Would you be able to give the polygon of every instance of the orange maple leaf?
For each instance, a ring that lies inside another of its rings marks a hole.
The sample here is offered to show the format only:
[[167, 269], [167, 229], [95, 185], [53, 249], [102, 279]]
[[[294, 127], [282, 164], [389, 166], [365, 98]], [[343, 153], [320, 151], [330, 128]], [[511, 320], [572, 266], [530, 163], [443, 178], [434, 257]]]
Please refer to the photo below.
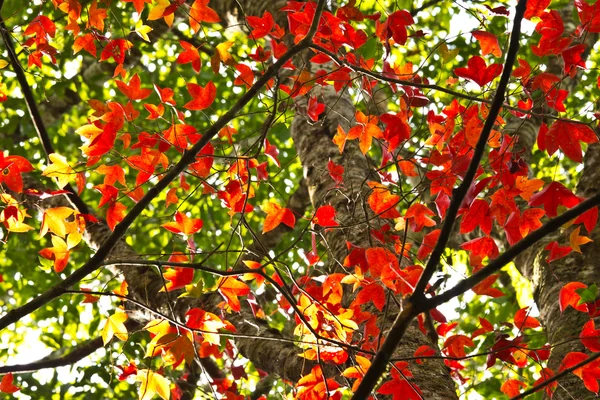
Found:
[[104, 31], [104, 21], [107, 17], [107, 9], [97, 9], [97, 0], [94, 0], [90, 6], [88, 10], [88, 17], [87, 28], [93, 27], [100, 31]]
[[189, 17], [189, 21], [190, 27], [193, 32], [198, 32], [200, 28], [200, 22], [216, 23], [221, 21], [217, 13], [211, 8], [207, 6], [210, 0], [195, 0], [191, 7]]
[[188, 83], [187, 86], [188, 91], [193, 98], [194, 99], [184, 105], [184, 108], [191, 110], [202, 110], [207, 108], [214, 102], [217, 93], [216, 88], [213, 82], [209, 81], [205, 87], [192, 83]]
[[239, 312], [241, 310], [241, 306], [239, 301], [238, 296], [244, 296], [250, 294], [250, 288], [244, 283], [239, 281], [235, 278], [231, 277], [221, 277], [217, 283], [217, 287], [219, 292], [225, 299], [227, 303], [233, 311]]
[[262, 233], [266, 233], [276, 228], [279, 224], [283, 223], [291, 228], [293, 228], [295, 224], [295, 217], [292, 211], [287, 208], [284, 208], [273, 202], [270, 202], [265, 204], [262, 208], [267, 214], [264, 224]]
[[200, 219], [188, 218], [184, 213], [177, 211], [175, 215], [176, 222], [169, 222], [162, 225], [161, 226], [168, 230], [177, 234], [183, 234], [188, 236], [193, 234], [197, 232], [201, 229], [203, 225], [203, 221]]
[[115, 81], [119, 90], [131, 100], [139, 100], [144, 99], [152, 93], [151, 89], [140, 89], [141, 81], [137, 73], [130, 79], [128, 85], [119, 80]]

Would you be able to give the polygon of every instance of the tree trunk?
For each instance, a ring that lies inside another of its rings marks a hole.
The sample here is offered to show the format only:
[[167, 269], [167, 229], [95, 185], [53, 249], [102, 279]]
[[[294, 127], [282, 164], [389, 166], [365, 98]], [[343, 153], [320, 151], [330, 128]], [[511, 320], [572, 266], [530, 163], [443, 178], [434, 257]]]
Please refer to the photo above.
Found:
[[[565, 235], [556, 234], [546, 238], [514, 261], [524, 276], [530, 280], [533, 286], [534, 295], [540, 314], [548, 335], [549, 343], [553, 346], [549, 366], [557, 373], [560, 363], [566, 354], [573, 351], [586, 352], [585, 348], [578, 338], [583, 326], [589, 319], [588, 315], [569, 307], [561, 313], [558, 305], [559, 291], [565, 284], [575, 281], [581, 282], [589, 286], [593, 284], [600, 285], [600, 270], [597, 263], [600, 258], [600, 227], [596, 227], [590, 236], [595, 241], [582, 247], [582, 254], [574, 252], [565, 257], [550, 263], [546, 263], [547, 251], [543, 250], [549, 242]], [[588, 197], [600, 191], [600, 146], [596, 144], [589, 147], [584, 159], [584, 170], [578, 186], [578, 196]], [[578, 399], [597, 398], [594, 394], [585, 388], [581, 379], [573, 374], [569, 374], [560, 380], [553, 399]]]

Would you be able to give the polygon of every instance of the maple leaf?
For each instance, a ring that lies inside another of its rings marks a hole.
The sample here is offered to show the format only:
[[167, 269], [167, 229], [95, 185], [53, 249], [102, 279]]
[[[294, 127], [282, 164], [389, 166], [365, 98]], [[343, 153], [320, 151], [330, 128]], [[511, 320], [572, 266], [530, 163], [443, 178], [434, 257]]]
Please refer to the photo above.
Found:
[[574, 4], [575, 4], [581, 23], [583, 27], [587, 32], [594, 33], [600, 33], [600, 14], [599, 5], [598, 1], [591, 5], [584, 0], [575, 0]]
[[365, 304], [372, 301], [375, 306], [378, 310], [382, 311], [386, 301], [385, 293], [384, 288], [380, 285], [376, 283], [372, 283], [367, 285], [364, 285], [360, 292], [359, 291], [355, 300], [357, 304]]
[[579, 44], [566, 49], [561, 53], [564, 63], [564, 73], [570, 75], [573, 79], [577, 72], [577, 68], [586, 69], [585, 61], [582, 57], [582, 53], [586, 50], [586, 46], [583, 44]]
[[234, 81], [234, 85], [245, 85], [247, 90], [251, 88], [254, 81], [254, 73], [248, 65], [240, 63], [236, 67], [237, 72], [240, 72], [237, 76]]
[[179, 54], [176, 61], [179, 64], [184, 64], [191, 63], [194, 70], [199, 74], [202, 65], [200, 55], [197, 48], [192, 44], [184, 40], [180, 40], [179, 43], [183, 47], [185, 51]]
[[526, 10], [524, 14], [524, 18], [530, 20], [534, 17], [540, 17], [543, 13], [546, 8], [551, 4], [551, 0], [528, 0], [526, 7]]
[[148, 42], [150, 42], [150, 37], [149, 39], [148, 33], [152, 31], [153, 30], [150, 26], [146, 25], [144, 25], [142, 20], [140, 19], [136, 22], [135, 28], [135, 32], [143, 39]]
[[392, 37], [395, 43], [402, 45], [406, 44], [407, 36], [407, 31], [406, 27], [410, 25], [414, 24], [414, 20], [409, 12], [405, 10], [398, 10], [390, 15], [386, 22], [388, 31], [387, 38]]
[[189, 236], [197, 232], [202, 228], [203, 224], [203, 220], [194, 218], [190, 219], [185, 213], [178, 211], [175, 214], [175, 222], [170, 222], [160, 225], [170, 231], [177, 234], [181, 234]]
[[35, 35], [38, 42], [45, 40], [47, 37], [54, 38], [56, 31], [56, 27], [54, 23], [51, 19], [44, 15], [38, 15], [32, 20], [23, 33], [26, 36], [30, 36]]
[[119, 202], [112, 202], [107, 210], [106, 214], [106, 218], [107, 224], [110, 229], [114, 231], [115, 226], [122, 221], [126, 214], [125, 215], [126, 206]]
[[579, 198], [573, 194], [570, 190], [560, 183], [553, 181], [541, 191], [530, 198], [529, 205], [532, 206], [536, 206], [543, 205], [545, 212], [548, 217], [553, 217], [557, 216], [557, 211], [559, 206], [563, 206], [569, 208], [573, 207], [580, 202]]
[[268, 232], [276, 228], [279, 224], [283, 223], [291, 228], [295, 227], [295, 217], [293, 213], [290, 209], [282, 207], [277, 204], [272, 202], [269, 202], [261, 207], [267, 215], [264, 222], [262, 234]]
[[200, 22], [216, 23], [221, 21], [217, 13], [211, 8], [207, 6], [210, 0], [195, 0], [190, 9], [189, 17], [189, 21], [190, 27], [193, 32], [198, 32], [200, 28]]
[[296, 398], [305, 400], [318, 399], [323, 399], [325, 398], [333, 400], [341, 400], [341, 393], [338, 391], [339, 385], [334, 379], [324, 377], [320, 366], [318, 365], [313, 367], [310, 373], [300, 378], [296, 384], [297, 390]]
[[383, 133], [377, 125], [377, 118], [372, 116], [367, 116], [360, 111], [357, 111], [355, 115], [357, 124], [350, 129], [346, 138], [348, 140], [359, 139], [359, 147], [363, 155], [367, 153], [371, 146], [373, 138], [383, 138]]
[[227, 325], [216, 315], [198, 308], [191, 308], [186, 314], [187, 320], [186, 325], [193, 329], [197, 329], [202, 331], [202, 335], [207, 342], [217, 345], [220, 345], [220, 335], [218, 334], [219, 330], [227, 327]]
[[211, 59], [211, 68], [215, 74], [219, 74], [220, 66], [221, 64], [228, 65], [235, 65], [236, 63], [229, 51], [229, 49], [235, 44], [231, 41], [227, 41], [217, 45], [214, 53]]
[[238, 296], [244, 296], [250, 294], [250, 289], [245, 283], [241, 282], [236, 279], [232, 277], [221, 277], [217, 283], [217, 288], [219, 292], [225, 299], [227, 303], [233, 311], [239, 312], [241, 310], [241, 306], [239, 301]]
[[[21, 175], [23, 173], [33, 171], [33, 167], [28, 160], [20, 156], [5, 156], [3, 151], [0, 151], [0, 183], [5, 183], [13, 192], [21, 193], [23, 189], [23, 183]], [[52, 161], [53, 154], [49, 155]], [[42, 175], [47, 176], [43, 173]]]
[[584, 325], [581, 332], [579, 337], [583, 345], [589, 350], [593, 352], [596, 352], [600, 351], [600, 330], [596, 330], [594, 320], [591, 319]]
[[443, 348], [447, 354], [451, 357], [461, 358], [466, 356], [465, 347], [473, 347], [474, 343], [470, 337], [463, 335], [454, 335], [447, 338], [445, 342]]
[[439, 229], [435, 229], [424, 236], [420, 247], [417, 252], [417, 258], [420, 260], [425, 260], [428, 255], [432, 252], [438, 240], [441, 230]]
[[572, 231], [569, 237], [570, 239], [570, 243], [572, 250], [576, 252], [581, 253], [580, 247], [578, 246], [592, 242], [594, 241], [588, 237], [579, 235], [581, 227], [578, 227]]
[[185, 268], [171, 268], [163, 273], [164, 278], [169, 281], [166, 285], [161, 288], [160, 291], [171, 291], [179, 289], [184, 287], [192, 283], [194, 276], [194, 269], [190, 268]]
[[410, 224], [411, 228], [414, 232], [419, 232], [425, 227], [431, 227], [436, 225], [436, 222], [429, 217], [435, 215], [435, 213], [429, 209], [426, 205], [418, 203], [411, 205], [407, 211], [404, 217]]
[[250, 16], [246, 17], [248, 24], [253, 30], [251, 31], [250, 36], [256, 40], [261, 38], [269, 34], [274, 27], [275, 23], [273, 17], [269, 11], [265, 11], [261, 17]]
[[330, 158], [326, 166], [331, 177], [337, 185], [341, 185], [343, 182], [344, 167], [342, 165], [338, 165], [334, 163]]
[[499, 44], [497, 36], [489, 32], [481, 31], [473, 31], [472, 34], [474, 38], [478, 40], [481, 47], [483, 57], [489, 54], [492, 54], [496, 57], [502, 57], [502, 51]]
[[[541, 375], [539, 379], [538, 379], [534, 382], [534, 386], [540, 385], [551, 378], [555, 375], [552, 369], [548, 368], [543, 368], [540, 372]], [[552, 397], [553, 391], [557, 388], [558, 384], [559, 383], [555, 381], [545, 386], [544, 390], [549, 397]]]
[[319, 118], [319, 115], [323, 113], [324, 112], [326, 108], [325, 104], [321, 103], [318, 103], [316, 96], [311, 96], [308, 101], [307, 106], [307, 114], [310, 120], [314, 122], [318, 122]]
[[141, 81], [137, 73], [130, 79], [128, 85], [119, 80], [115, 81], [117, 86], [121, 92], [125, 95], [131, 100], [141, 100], [146, 98], [152, 93], [151, 89], [140, 89]]
[[103, 340], [104, 346], [115, 336], [119, 339], [124, 341], [128, 339], [127, 329], [124, 324], [128, 317], [126, 313], [122, 311], [118, 310], [108, 318], [104, 327], [101, 334]]
[[355, 358], [357, 365], [347, 368], [342, 372], [342, 376], [352, 379], [357, 379], [353, 384], [352, 391], [355, 392], [371, 364], [370, 360], [362, 356], [356, 356]]
[[0, 381], [0, 392], [5, 393], [11, 394], [16, 392], [20, 390], [20, 388], [14, 385], [13, 382], [13, 374], [11, 373], [7, 373], [9, 374], [4, 375]]
[[39, 253], [41, 257], [54, 261], [54, 268], [55, 272], [59, 273], [63, 271], [67, 264], [69, 259], [70, 253], [68, 245], [66, 241], [60, 237], [52, 234], [52, 241], [53, 247], [49, 248], [42, 249]]
[[454, 69], [454, 72], [457, 76], [468, 79], [476, 83], [481, 87], [485, 86], [502, 73], [502, 64], [492, 64], [488, 67], [482, 57], [478, 56], [472, 56], [467, 63], [467, 67], [463, 67]]
[[489, 235], [491, 233], [492, 223], [491, 215], [489, 213], [489, 206], [486, 200], [480, 199], [475, 199], [468, 208], [462, 219], [460, 226], [460, 233], [463, 234], [472, 232], [478, 225], [484, 233]]
[[120, 65], [124, 63], [127, 50], [133, 47], [133, 44], [129, 41], [125, 39], [115, 39], [110, 41], [104, 48], [101, 54], [100, 59], [102, 61], [108, 60], [109, 58], [113, 58], [116, 63]]
[[568, 306], [570, 306], [579, 311], [588, 313], [588, 306], [584, 303], [580, 304], [581, 297], [577, 292], [578, 289], [584, 289], [588, 287], [588, 286], [580, 282], [569, 282], [560, 289], [559, 296], [559, 308], [562, 313]]
[[323, 227], [332, 227], [340, 225], [334, 220], [336, 213], [335, 208], [330, 205], [325, 205], [318, 208], [312, 220], [313, 224], [317, 225], [317, 224]]
[[96, 57], [97, 49], [95, 43], [95, 37], [90, 33], [85, 34], [75, 38], [73, 46], [73, 50], [74, 54], [76, 54], [83, 49], [89, 53], [94, 57]]
[[552, 241], [543, 249], [551, 251], [545, 261], [549, 263], [564, 257], [569, 254], [573, 249], [569, 246], [560, 246], [556, 241]]
[[73, 169], [68, 163], [65, 157], [60, 155], [56, 153], [49, 154], [49, 158], [52, 164], [45, 168], [41, 176], [53, 177], [57, 178], [57, 183], [60, 188], [64, 188], [69, 182], [71, 175], [75, 175], [76, 173]]
[[[579, 377], [583, 381], [586, 388], [591, 391], [597, 394], [600, 388], [597, 381], [600, 377], [600, 360], [594, 360], [589, 363], [581, 367], [574, 370], [573, 374]], [[585, 361], [589, 358], [587, 354], [580, 352], [571, 352], [566, 354], [566, 355], [561, 362], [561, 366], [559, 372], [572, 367]]]
[[340, 151], [340, 154], [342, 154], [345, 147], [345, 144], [347, 140], [347, 134], [341, 126], [342, 125], [338, 125], [336, 133], [333, 139], [332, 138], [333, 143], [337, 145]]
[[100, 32], [104, 31], [104, 21], [107, 17], [107, 9], [97, 9], [97, 0], [94, 0], [89, 7], [88, 12], [88, 17], [87, 28], [93, 27], [100, 31]]
[[123, 381], [127, 379], [128, 377], [132, 375], [136, 375], [138, 371], [137, 366], [134, 362], [130, 362], [129, 365], [125, 366], [118, 366], [117, 364], [116, 368], [120, 369], [122, 371], [119, 375], [118, 377], [119, 381]]
[[208, 108], [214, 101], [216, 97], [217, 91], [215, 86], [213, 82], [210, 80], [204, 88], [199, 85], [192, 83], [188, 83], [187, 86], [188, 91], [193, 98], [194, 99], [184, 105], [184, 108], [191, 110], [202, 110]]
[[472, 333], [471, 338], [473, 339], [476, 337], [486, 333], [491, 332], [494, 330], [493, 325], [486, 319], [478, 316], [481, 327]]
[[400, 200], [400, 196], [392, 194], [390, 192], [386, 187], [377, 182], [371, 182], [373, 181], [367, 183], [371, 187], [372, 191], [367, 201], [371, 209], [381, 218], [386, 218], [393, 219], [401, 216], [400, 212], [396, 208], [399, 204]]
[[547, 131], [541, 128], [537, 139], [538, 147], [542, 150], [547, 150], [548, 154], [553, 155], [559, 148], [568, 157], [572, 160], [578, 163], [582, 163], [582, 151], [580, 141], [590, 144], [598, 142], [598, 139], [594, 131], [587, 125], [558, 120], [554, 122], [552, 126]]
[[511, 398], [516, 396], [520, 393], [520, 389], [522, 388], [526, 388], [527, 384], [521, 381], [514, 379], [507, 379], [502, 385], [500, 389], [502, 392]]
[[154, 371], [147, 369], [137, 370], [136, 381], [141, 382], [139, 394], [139, 400], [151, 400], [156, 395], [165, 400], [169, 400], [171, 392], [170, 389], [170, 383], [168, 379]]
[[529, 307], [525, 307], [518, 310], [515, 315], [514, 318], [515, 327], [521, 331], [527, 328], [536, 328], [542, 326], [537, 319], [529, 316]]
[[49, 231], [58, 236], [64, 238], [67, 234], [77, 230], [78, 227], [76, 222], [67, 222], [66, 220], [71, 217], [74, 213], [77, 215], [76, 211], [69, 207], [57, 207], [46, 209], [44, 212], [39, 234], [41, 238]]
[[496, 258], [499, 254], [498, 248], [495, 242], [492, 238], [488, 237], [480, 237], [482, 238], [477, 238], [462, 244], [460, 247], [465, 250], [470, 251], [472, 255], [484, 257], [486, 256], [492, 259]]
[[133, 3], [135, 9], [138, 14], [141, 14], [144, 8], [144, 3], [152, 3], [152, 0], [124, 0], [124, 2], [129, 3]]

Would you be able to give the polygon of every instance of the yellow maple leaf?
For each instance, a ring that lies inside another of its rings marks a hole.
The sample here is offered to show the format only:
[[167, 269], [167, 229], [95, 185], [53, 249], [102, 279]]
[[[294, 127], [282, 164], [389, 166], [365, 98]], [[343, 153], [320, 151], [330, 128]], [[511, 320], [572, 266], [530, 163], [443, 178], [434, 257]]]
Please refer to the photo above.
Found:
[[40, 230], [40, 237], [44, 236], [49, 231], [63, 238], [69, 233], [76, 231], [77, 227], [75, 221], [71, 221], [67, 222], [66, 220], [72, 216], [76, 211], [69, 207], [57, 207], [48, 209], [44, 212], [42, 224]]
[[141, 382], [139, 394], [139, 400], [149, 400], [153, 398], [156, 393], [164, 400], [169, 400], [170, 396], [170, 383], [168, 379], [151, 370], [145, 369], [143, 370], [138, 370], [136, 380]]
[[593, 240], [586, 236], [580, 236], [579, 233], [581, 228], [580, 226], [571, 232], [570, 237], [570, 243], [572, 250], [576, 252], [581, 253], [580, 246], [581, 245], [593, 242]]
[[56, 153], [51, 153], [49, 157], [52, 163], [52, 164], [45, 168], [42, 174], [44, 176], [57, 178], [58, 185], [61, 189], [65, 187], [69, 182], [71, 176], [77, 174], [74, 170], [68, 163], [66, 158]]
[[147, 34], [153, 30], [150, 26], [146, 25], [144, 25], [142, 20], [140, 18], [136, 24], [135, 28], [135, 32], [146, 41], [150, 43], [150, 40]]
[[22, 233], [34, 229], [34, 228], [29, 225], [24, 223], [24, 219], [31, 216], [27, 214], [25, 209], [23, 210], [17, 209], [15, 214], [8, 211], [8, 209], [14, 210], [17, 207], [11, 205], [11, 207], [4, 208], [0, 213], [0, 222], [4, 223], [5, 226], [9, 232]]
[[102, 335], [104, 346], [115, 336], [121, 340], [127, 340], [128, 336], [127, 330], [124, 324], [128, 317], [126, 313], [118, 310], [112, 315], [108, 319], [102, 331]]

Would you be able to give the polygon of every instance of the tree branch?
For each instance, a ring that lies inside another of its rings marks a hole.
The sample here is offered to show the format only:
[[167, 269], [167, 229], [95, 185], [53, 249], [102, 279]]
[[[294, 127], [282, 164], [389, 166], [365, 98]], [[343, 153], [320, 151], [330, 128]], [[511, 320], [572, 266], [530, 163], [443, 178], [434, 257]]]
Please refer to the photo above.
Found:
[[526, 8], [527, 0], [520, 0], [517, 6], [510, 42], [503, 71], [493, 101], [469, 166], [462, 183], [455, 191], [446, 215], [439, 238], [424, 270], [415, 288], [413, 297], [409, 299], [403, 311], [399, 314], [382, 346], [379, 350], [352, 399], [362, 399], [368, 397], [384, 372], [393, 353], [413, 319], [422, 311], [418, 306], [425, 298], [425, 288], [436, 269], [449, 237], [458, 211], [474, 178], [485, 149], [491, 131], [504, 101], [505, 93], [519, 47], [519, 41], [521, 30], [521, 22]]
[[265, 72], [243, 96], [220, 118], [205, 132], [195, 145], [184, 153], [178, 163], [174, 166], [152, 187], [147, 192], [116, 227], [112, 233], [89, 261], [64, 280], [30, 302], [7, 313], [0, 320], [0, 331], [63, 294], [66, 290], [89, 274], [101, 267], [103, 261], [131, 225], [156, 196], [160, 193], [191, 164], [195, 161], [196, 156], [205, 145], [224, 127], [253, 99], [272, 77], [276, 75], [281, 67], [296, 54], [308, 48], [313, 37], [317, 30], [321, 14], [324, 8], [325, 0], [319, 0], [313, 21], [306, 37], [290, 49], [275, 63], [268, 68]]

